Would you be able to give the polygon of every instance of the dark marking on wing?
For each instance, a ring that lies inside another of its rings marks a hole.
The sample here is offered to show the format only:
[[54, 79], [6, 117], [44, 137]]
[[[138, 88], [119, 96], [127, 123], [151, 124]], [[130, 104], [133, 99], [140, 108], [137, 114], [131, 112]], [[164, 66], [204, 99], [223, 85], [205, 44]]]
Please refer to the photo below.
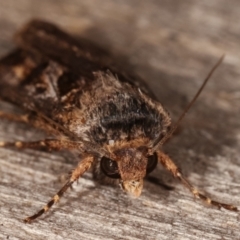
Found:
[[92, 72], [102, 70], [109, 65], [109, 58], [103, 57], [99, 50], [95, 48], [86, 45], [70, 36], [58, 28], [54, 25], [43, 21], [33, 20], [28, 24], [18, 33], [17, 33], [15, 38], [18, 45], [22, 48], [29, 51], [37, 52], [52, 60], [57, 62], [63, 65], [68, 67], [72, 71], [76, 73], [84, 74], [85, 77], [92, 77]]

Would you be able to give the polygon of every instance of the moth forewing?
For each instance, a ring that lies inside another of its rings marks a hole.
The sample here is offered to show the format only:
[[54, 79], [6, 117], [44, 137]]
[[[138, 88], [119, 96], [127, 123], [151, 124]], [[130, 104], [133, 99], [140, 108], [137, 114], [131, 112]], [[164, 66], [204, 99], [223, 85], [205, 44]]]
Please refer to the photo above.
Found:
[[139, 83], [136, 84], [107, 64], [107, 60], [97, 56], [95, 51], [90, 48], [86, 48], [73, 38], [50, 23], [35, 20], [27, 24], [16, 36], [18, 48], [0, 61], [0, 98], [5, 101], [11, 102], [26, 111], [25, 117], [1, 113], [0, 117], [11, 120], [27, 122], [54, 135], [54, 138], [35, 142], [1, 142], [0, 147], [33, 148], [58, 151], [62, 149], [75, 150], [79, 151], [81, 158], [66, 183], [41, 210], [34, 215], [25, 219], [25, 222], [29, 222], [39, 217], [53, 206], [73, 183], [89, 169], [92, 168], [94, 177], [100, 181], [120, 184], [123, 190], [135, 197], [140, 196], [143, 186], [143, 180], [156, 166], [159, 162], [186, 186], [196, 196], [210, 204], [236, 211], [236, 207], [214, 201], [200, 193], [188, 182], [171, 159], [159, 149], [161, 143], [172, 135], [174, 127], [169, 132], [171, 120], [167, 112], [160, 103], [154, 100], [139, 88]]

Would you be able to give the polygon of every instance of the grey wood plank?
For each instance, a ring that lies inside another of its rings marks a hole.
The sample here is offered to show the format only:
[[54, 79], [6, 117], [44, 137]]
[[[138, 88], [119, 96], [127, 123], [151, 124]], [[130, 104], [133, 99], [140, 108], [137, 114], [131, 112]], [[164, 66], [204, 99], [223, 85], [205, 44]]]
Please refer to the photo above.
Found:
[[[0, 56], [6, 54], [14, 45], [11, 40], [15, 31], [31, 18], [42, 18], [57, 24], [72, 34], [83, 36], [111, 52], [123, 65], [130, 66], [134, 72], [142, 77], [169, 111], [174, 121], [192, 97], [210, 69], [222, 54], [226, 54], [224, 62], [214, 75], [201, 96], [182, 123], [180, 131], [163, 148], [175, 160], [192, 183], [215, 199], [240, 206], [240, 107], [240, 50], [239, 46], [240, 28], [239, 14], [240, 10], [240, 2], [236, 0], [201, 1], [191, 0], [176, 1], [172, 0], [148, 1], [125, 0], [121, 1], [106, 0], [101, 2], [95, 0], [81, 1], [77, 0], [65, 1], [44, 0], [40, 1], [22, 0], [0, 0]], [[11, 149], [0, 149], [0, 239], [156, 239], [240, 239], [239, 213], [211, 208], [192, 198], [191, 194], [178, 182], [160, 167], [153, 174], [176, 188], [172, 191], [168, 191], [146, 182], [144, 191], [140, 199], [131, 199], [118, 189], [98, 185], [92, 181], [90, 173], [83, 177], [53, 210], [37, 221], [29, 225], [22, 222], [23, 218], [41, 208], [62, 185], [62, 179], [76, 164], [67, 153], [57, 154], [30, 150], [18, 151]], [[43, 133], [24, 125], [0, 120], [0, 140], [11, 139], [37, 139], [44, 137]], [[10, 108], [2, 103], [0, 108]]]

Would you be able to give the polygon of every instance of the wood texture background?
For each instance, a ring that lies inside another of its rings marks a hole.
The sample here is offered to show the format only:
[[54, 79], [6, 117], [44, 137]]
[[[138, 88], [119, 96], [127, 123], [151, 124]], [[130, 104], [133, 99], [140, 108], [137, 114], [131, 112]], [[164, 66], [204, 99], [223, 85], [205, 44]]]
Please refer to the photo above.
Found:
[[[12, 36], [19, 27], [32, 18], [41, 18], [57, 24], [69, 32], [87, 38], [112, 53], [120, 63], [127, 66], [142, 77], [170, 112], [174, 121], [193, 96], [208, 72], [222, 54], [226, 54], [224, 62], [214, 75], [201, 96], [183, 122], [179, 133], [163, 147], [179, 165], [186, 176], [200, 189], [207, 193], [213, 198], [240, 206], [240, 51], [240, 2], [236, 0], [205, 0], [201, 1], [187, 0], [178, 1], [172, 0], [147, 1], [127, 0], [118, 1], [76, 0], [67, 1], [43, 0], [39, 1], [27, 0], [0, 0], [0, 57], [5, 54], [14, 47]], [[30, 150], [20, 152], [13, 149], [0, 149], [0, 239], [110, 239], [222, 239], [240, 239], [240, 214], [205, 206], [202, 202], [193, 199], [190, 193], [177, 181], [172, 178], [161, 166], [153, 173], [166, 183], [175, 187], [174, 191], [167, 191], [150, 183], [146, 182], [142, 196], [138, 199], [131, 199], [118, 189], [98, 185], [92, 181], [90, 173], [85, 175], [51, 212], [30, 225], [22, 223], [22, 219], [42, 207], [61, 186], [64, 177], [76, 164], [67, 153], [56, 154]], [[7, 140], [19, 139], [34, 140], [44, 137], [42, 133], [25, 125], [0, 120], [0, 140]], [[1, 109], [10, 107], [5, 104], [1, 104]]]

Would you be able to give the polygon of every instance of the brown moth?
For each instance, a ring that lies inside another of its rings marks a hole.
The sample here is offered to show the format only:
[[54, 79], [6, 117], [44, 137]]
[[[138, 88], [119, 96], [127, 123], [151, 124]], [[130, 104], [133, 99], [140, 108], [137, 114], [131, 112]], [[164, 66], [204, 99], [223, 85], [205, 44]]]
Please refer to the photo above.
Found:
[[191, 185], [168, 155], [161, 151], [161, 147], [166, 140], [171, 137], [185, 114], [195, 101], [215, 69], [220, 63], [222, 59], [216, 64], [207, 77], [195, 97], [187, 107], [175, 125], [171, 126], [170, 116], [160, 103], [150, 97], [144, 87], [140, 89], [137, 81], [116, 70], [107, 57], [104, 57], [98, 49], [94, 49], [68, 35], [50, 23], [34, 20], [27, 24], [16, 36], [16, 40], [18, 48], [0, 60], [0, 99], [14, 104], [26, 111], [26, 115], [14, 115], [1, 112], [0, 117], [12, 120], [26, 122], [51, 134], [52, 138], [34, 142], [0, 142], [0, 147], [32, 148], [58, 151], [64, 149], [78, 151], [80, 160], [65, 184], [41, 210], [24, 220], [28, 223], [45, 213], [59, 200], [69, 187], [84, 174], [87, 170], [92, 169], [95, 178], [104, 182], [119, 184], [124, 191], [135, 197], [140, 196], [143, 186], [143, 179], [160, 163], [175, 177], [179, 179], [192, 193], [196, 197], [212, 205], [230, 210], [237, 211], [235, 206], [214, 201], [199, 192], [196, 188]]

